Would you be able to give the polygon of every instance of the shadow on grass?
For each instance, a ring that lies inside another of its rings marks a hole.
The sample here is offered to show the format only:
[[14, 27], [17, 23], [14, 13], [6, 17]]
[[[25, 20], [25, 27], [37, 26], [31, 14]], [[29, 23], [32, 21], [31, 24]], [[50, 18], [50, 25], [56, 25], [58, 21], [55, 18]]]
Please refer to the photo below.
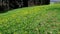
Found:
[[5, 11], [0, 11], [0, 15], [2, 13], [7, 13], [8, 11], [9, 10]]

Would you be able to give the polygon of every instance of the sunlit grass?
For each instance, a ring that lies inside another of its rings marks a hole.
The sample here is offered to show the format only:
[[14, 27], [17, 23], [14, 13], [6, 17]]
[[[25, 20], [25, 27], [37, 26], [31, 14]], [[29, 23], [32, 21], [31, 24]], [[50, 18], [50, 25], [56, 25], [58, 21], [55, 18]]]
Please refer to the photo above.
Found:
[[0, 14], [0, 34], [60, 34], [60, 4], [53, 4], [55, 5], [51, 5], [37, 6], [32, 7], [20, 8], [8, 11], [7, 13]]

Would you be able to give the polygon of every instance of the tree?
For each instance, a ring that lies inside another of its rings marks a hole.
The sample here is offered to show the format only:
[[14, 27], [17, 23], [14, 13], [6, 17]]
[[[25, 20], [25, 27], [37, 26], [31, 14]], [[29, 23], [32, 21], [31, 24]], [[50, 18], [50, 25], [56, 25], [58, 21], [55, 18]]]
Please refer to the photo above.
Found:
[[21, 7], [26, 7], [36, 5], [48, 5], [50, 2], [50, 0], [0, 0], [0, 10], [3, 9], [1, 10], [6, 10], [15, 9]]
[[50, 4], [50, 0], [41, 0], [41, 4], [43, 5], [47, 5]]

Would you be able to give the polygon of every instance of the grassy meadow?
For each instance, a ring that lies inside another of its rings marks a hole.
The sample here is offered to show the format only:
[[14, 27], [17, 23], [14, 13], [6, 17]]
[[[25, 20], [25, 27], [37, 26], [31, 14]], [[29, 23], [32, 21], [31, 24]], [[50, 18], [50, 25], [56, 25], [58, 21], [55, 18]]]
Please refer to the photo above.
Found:
[[20, 8], [12, 10], [9, 11], [5, 13], [1, 13], [0, 16], [0, 34], [60, 34], [60, 4], [51, 4], [53, 5], [49, 4], [51, 5], [38, 6], [28, 7], [24, 8]]

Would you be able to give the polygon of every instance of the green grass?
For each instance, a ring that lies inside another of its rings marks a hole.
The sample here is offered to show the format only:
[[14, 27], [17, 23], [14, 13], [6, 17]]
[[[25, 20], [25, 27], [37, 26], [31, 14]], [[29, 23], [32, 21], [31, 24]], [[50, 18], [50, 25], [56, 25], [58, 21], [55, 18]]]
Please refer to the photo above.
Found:
[[60, 4], [53, 4], [55, 5], [51, 5], [37, 6], [32, 7], [20, 8], [9, 11], [6, 13], [0, 14], [0, 34], [60, 34]]

